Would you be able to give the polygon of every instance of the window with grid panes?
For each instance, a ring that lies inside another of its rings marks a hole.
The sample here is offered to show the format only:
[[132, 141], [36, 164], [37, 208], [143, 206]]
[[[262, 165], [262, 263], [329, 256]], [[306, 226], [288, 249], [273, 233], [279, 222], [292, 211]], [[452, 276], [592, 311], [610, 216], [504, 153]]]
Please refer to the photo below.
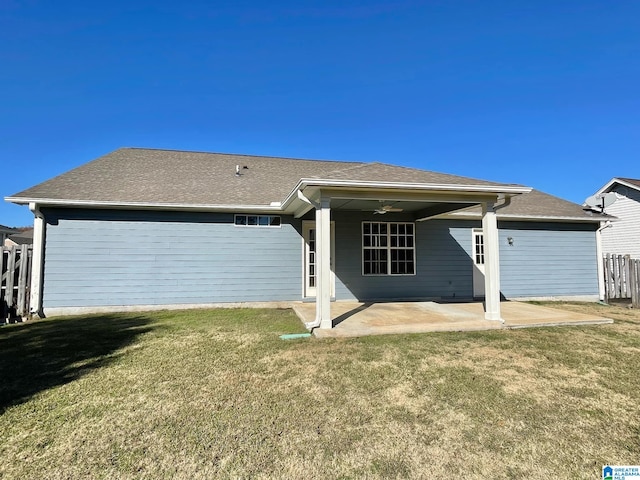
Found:
[[363, 222], [363, 275], [415, 275], [415, 228], [413, 223], [395, 222]]

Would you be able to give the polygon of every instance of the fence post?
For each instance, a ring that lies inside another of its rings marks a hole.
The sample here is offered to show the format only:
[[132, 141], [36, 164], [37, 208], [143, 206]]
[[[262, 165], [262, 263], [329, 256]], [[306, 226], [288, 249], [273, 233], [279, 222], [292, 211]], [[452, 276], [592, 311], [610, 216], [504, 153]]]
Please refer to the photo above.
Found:
[[630, 278], [630, 283], [632, 303], [633, 308], [640, 308], [640, 259], [636, 259], [631, 261]]
[[613, 287], [613, 277], [612, 273], [613, 265], [613, 261], [611, 258], [611, 254], [607, 253], [604, 259], [604, 277], [605, 293], [605, 297], [606, 301], [612, 300], [613, 296], [611, 292]]
[[22, 244], [20, 250], [20, 254], [19, 273], [18, 282], [17, 305], [16, 314], [20, 317], [26, 317], [25, 303], [29, 303], [25, 301], [27, 290], [28, 253], [28, 244]]

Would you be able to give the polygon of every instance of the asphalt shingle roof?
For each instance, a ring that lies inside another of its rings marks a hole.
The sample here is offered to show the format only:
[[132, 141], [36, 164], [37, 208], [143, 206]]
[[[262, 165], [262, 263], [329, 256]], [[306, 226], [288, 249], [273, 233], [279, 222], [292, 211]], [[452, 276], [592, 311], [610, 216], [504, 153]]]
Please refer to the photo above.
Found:
[[[511, 198], [511, 204], [498, 210], [500, 216], [537, 217], [564, 217], [583, 218], [587, 219], [592, 218], [601, 218], [604, 216], [589, 211], [585, 211], [580, 205], [540, 191], [533, 189], [529, 193], [515, 196]], [[481, 209], [479, 206], [468, 209], [467, 212], [481, 213]]]
[[[370, 182], [391, 182], [421, 184], [492, 186], [512, 185], [380, 163], [348, 162], [298, 159], [244, 155], [133, 148], [122, 148], [12, 196], [11, 199], [45, 200], [155, 204], [212, 205], [265, 205], [283, 201], [301, 179], [347, 180]], [[569, 216], [589, 217], [579, 205], [536, 191], [514, 197], [510, 206], [503, 209], [502, 213], [522, 215]], [[241, 176], [235, 176], [236, 165], [240, 166]]]

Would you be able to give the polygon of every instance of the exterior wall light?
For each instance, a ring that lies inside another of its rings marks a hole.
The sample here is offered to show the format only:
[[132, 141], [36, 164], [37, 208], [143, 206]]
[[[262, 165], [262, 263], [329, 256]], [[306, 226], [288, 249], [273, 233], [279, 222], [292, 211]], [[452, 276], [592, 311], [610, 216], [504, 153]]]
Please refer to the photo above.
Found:
[[509, 236], [510, 237], [507, 237], [508, 244], [511, 246], [513, 246], [514, 241], [513, 237]]

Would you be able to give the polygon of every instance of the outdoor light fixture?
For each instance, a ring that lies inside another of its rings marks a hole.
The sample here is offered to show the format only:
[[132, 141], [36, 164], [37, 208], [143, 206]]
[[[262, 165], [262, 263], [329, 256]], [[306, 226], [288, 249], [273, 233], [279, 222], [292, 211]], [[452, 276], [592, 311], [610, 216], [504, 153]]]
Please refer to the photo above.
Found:
[[513, 246], [514, 239], [513, 238], [513, 237], [508, 236], [510, 237], [507, 237], [508, 244], [511, 246]]

